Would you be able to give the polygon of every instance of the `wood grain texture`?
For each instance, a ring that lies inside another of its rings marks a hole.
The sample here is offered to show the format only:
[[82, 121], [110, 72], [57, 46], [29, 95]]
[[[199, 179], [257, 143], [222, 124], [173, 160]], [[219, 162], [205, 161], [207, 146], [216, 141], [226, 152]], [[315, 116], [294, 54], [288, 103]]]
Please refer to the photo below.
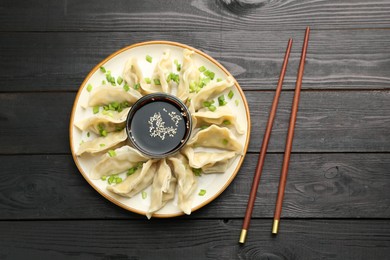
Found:
[[[60, 33], [2, 33], [0, 39], [0, 80], [7, 83], [0, 86], [0, 92], [31, 91], [76, 91], [87, 74], [94, 66], [114, 51], [135, 43], [152, 40], [167, 40], [181, 42], [202, 50], [222, 63], [237, 79], [244, 90], [275, 90], [288, 38], [292, 37], [294, 42], [283, 90], [294, 89], [303, 38], [304, 30], [298, 31], [247, 32], [234, 30], [227, 32], [158, 32], [110, 33], [108, 37], [106, 32]], [[342, 30], [333, 31], [313, 30], [311, 34], [302, 89], [390, 89], [390, 33], [386, 30], [357, 30], [346, 33]]]
[[287, 220], [282, 223], [280, 234], [276, 237], [272, 237], [270, 233], [270, 220], [254, 220], [245, 245], [241, 246], [237, 241], [241, 226], [241, 220], [226, 221], [218, 220], [198, 220], [194, 221], [180, 220], [126, 221], [114, 220], [116, 221], [68, 221], [0, 222], [0, 259], [20, 259], [28, 255], [30, 259], [128, 259], [132, 260], [145, 259], [271, 259], [279, 260], [284, 259], [341, 259], [372, 259], [381, 260], [387, 259], [390, 252], [390, 223], [385, 220], [360, 221], [340, 220]]
[[195, 0], [189, 1], [173, 0], [157, 2], [152, 0], [143, 0], [131, 1], [121, 0], [109, 4], [105, 1], [99, 0], [92, 3], [87, 1], [65, 0], [59, 1], [41, 0], [37, 1], [5, 0], [0, 3], [0, 31], [141, 31], [145, 32], [157, 30], [162, 31], [206, 31], [215, 30], [224, 31], [233, 29], [254, 31], [265, 30], [300, 30], [310, 25], [313, 29], [332, 29], [389, 28], [390, 18], [388, 14], [390, 10], [390, 3], [384, 0], [368, 1], [361, 0], [303, 1], [295, 0], [291, 1], [239, 0]]
[[[361, 91], [352, 93], [348, 91], [340, 91], [336, 92], [328, 91], [307, 91], [301, 93], [300, 107], [298, 113], [293, 148], [293, 152], [390, 152], [390, 92], [386, 91], [373, 92], [369, 91]], [[0, 130], [0, 154], [37, 153], [69, 153], [69, 123], [70, 115], [75, 96], [75, 93], [2, 93], [0, 97], [0, 119], [2, 123]], [[247, 92], [246, 94], [249, 104], [252, 122], [252, 130], [249, 151], [258, 153], [266, 124], [274, 92]], [[273, 152], [283, 152], [287, 132], [293, 93], [287, 92], [281, 94], [280, 102], [275, 120], [268, 151]]]
[[[390, 154], [292, 154], [290, 168], [281, 218], [390, 218], [390, 214], [388, 190], [390, 189]], [[17, 156], [0, 156], [0, 220], [17, 219], [139, 219], [147, 220], [145, 217], [124, 210], [108, 201], [97, 193], [83, 178], [74, 164], [71, 156], [65, 155], [21, 155]], [[184, 219], [198, 219], [209, 218], [218, 219], [243, 218], [257, 160], [257, 154], [248, 154], [242, 167], [234, 181], [215, 201], [188, 216], [180, 217]], [[266, 160], [259, 190], [252, 218], [271, 218], [273, 215], [283, 155], [279, 154], [268, 154]]]

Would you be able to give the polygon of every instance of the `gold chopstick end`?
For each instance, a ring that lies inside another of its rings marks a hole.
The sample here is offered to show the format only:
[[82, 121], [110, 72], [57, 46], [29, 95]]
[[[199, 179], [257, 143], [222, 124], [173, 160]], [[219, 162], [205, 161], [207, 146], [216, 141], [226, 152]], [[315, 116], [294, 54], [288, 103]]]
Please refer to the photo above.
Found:
[[279, 221], [280, 220], [275, 220], [273, 221], [272, 234], [277, 234], [278, 233]]
[[239, 241], [239, 243], [244, 244], [246, 239], [247, 231], [248, 230], [242, 229]]

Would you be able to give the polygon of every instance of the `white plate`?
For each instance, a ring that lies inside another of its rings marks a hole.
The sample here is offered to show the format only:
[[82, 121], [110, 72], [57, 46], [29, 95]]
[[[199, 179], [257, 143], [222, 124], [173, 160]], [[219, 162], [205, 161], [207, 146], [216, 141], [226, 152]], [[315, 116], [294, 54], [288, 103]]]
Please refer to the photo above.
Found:
[[[88, 139], [85, 132], [84, 133], [75, 127], [73, 123], [92, 115], [91, 109], [85, 109], [81, 107], [88, 99], [90, 93], [86, 89], [88, 84], [92, 84], [92, 86], [98, 86], [105, 78], [104, 74], [99, 70], [100, 66], [104, 66], [106, 70], [110, 70], [112, 75], [116, 77], [121, 76], [126, 61], [131, 57], [136, 57], [143, 72], [144, 77], [151, 77], [153, 71], [156, 64], [163, 54], [164, 50], [170, 49], [172, 60], [177, 59], [182, 65], [183, 49], [186, 48], [195, 51], [193, 58], [195, 64], [199, 66], [204, 66], [215, 73], [215, 78], [225, 78], [231, 75], [221, 64], [206, 54], [189, 46], [174, 42], [160, 41], [154, 41], [150, 42], [145, 42], [129, 46], [118, 51], [112, 54], [92, 69], [81, 85], [74, 102], [70, 123], [70, 144], [73, 158], [79, 170], [83, 176], [93, 188], [110, 201], [121, 207], [130, 211], [145, 215], [150, 203], [150, 196], [142, 200], [141, 193], [131, 198], [125, 198], [112, 193], [106, 190], [107, 182], [100, 180], [93, 180], [89, 177], [89, 173], [98, 158], [91, 156], [79, 157], [75, 155], [81, 141]], [[250, 120], [248, 104], [242, 90], [237, 82], [235, 81], [233, 102], [227, 102], [237, 113], [237, 120], [245, 129], [245, 134], [238, 137], [244, 147], [242, 156], [238, 156], [225, 173], [221, 174], [203, 174], [199, 179], [198, 190], [192, 205], [192, 212], [209, 203], [221, 194], [233, 180], [237, 173], [242, 163], [248, 147], [250, 132]], [[172, 217], [184, 214], [177, 206], [177, 197], [172, 201], [168, 202], [165, 206], [153, 215], [153, 217]], [[147, 54], [153, 57], [153, 63], [147, 62], [145, 58]], [[199, 196], [198, 193], [201, 188], [207, 191], [204, 196]], [[150, 194], [150, 187], [145, 191]], [[238, 99], [238, 105], [234, 101]]]

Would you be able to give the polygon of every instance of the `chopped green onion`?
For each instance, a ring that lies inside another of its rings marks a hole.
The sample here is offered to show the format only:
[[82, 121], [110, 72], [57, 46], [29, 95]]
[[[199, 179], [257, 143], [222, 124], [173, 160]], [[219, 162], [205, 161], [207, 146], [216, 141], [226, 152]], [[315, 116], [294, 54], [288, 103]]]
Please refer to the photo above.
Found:
[[231, 99], [232, 99], [233, 95], [234, 97], [234, 93], [231, 89], [228, 94], [228, 98]]
[[137, 171], [138, 167], [135, 166], [135, 167], [130, 168], [127, 172], [127, 176], [129, 176], [133, 174]]
[[123, 88], [125, 91], [129, 91], [130, 88], [128, 84], [126, 83], [123, 87]]
[[174, 63], [176, 66], [177, 71], [181, 71], [181, 64], [178, 63], [178, 59], [177, 61], [175, 58]]
[[146, 61], [150, 63], [152, 63], [152, 57], [150, 55], [146, 55]]
[[101, 66], [100, 69], [101, 72], [106, 73], [106, 71], [105, 67]]
[[214, 112], [216, 109], [217, 108], [213, 105], [211, 105], [207, 108], [211, 111]]
[[115, 130], [119, 132], [120, 131], [124, 129], [124, 127], [121, 127], [117, 126], [116, 125]]
[[210, 100], [212, 101], [204, 101], [203, 103], [203, 107], [210, 107], [214, 102], [214, 100]]
[[102, 175], [101, 180], [105, 181], [107, 178], [107, 176], [103, 176]]
[[236, 107], [237, 106], [239, 105], [239, 100], [235, 100]]
[[224, 95], [222, 95], [218, 97], [218, 100], [219, 106], [223, 106], [227, 104], [227, 101], [226, 103]]
[[146, 191], [142, 191], [141, 195], [142, 197], [142, 199], [146, 199], [147, 197], [147, 192]]
[[206, 194], [206, 190], [202, 189], [201, 189], [198, 195], [200, 196], [204, 196]]
[[120, 177], [116, 177], [114, 180], [116, 184], [118, 184], [122, 182], [122, 178]]
[[202, 66], [197, 69], [201, 72], [207, 71], [205, 70], [207, 69], [203, 66]]
[[223, 145], [227, 145], [229, 143], [227, 139], [223, 139], [222, 141]]
[[161, 85], [161, 83], [159, 79], [155, 79], [153, 80], [155, 85]]
[[210, 126], [203, 125], [205, 126], [201, 126], [200, 129], [203, 130], [208, 128]]
[[202, 170], [201, 168], [192, 168], [192, 172], [193, 172], [195, 176], [201, 176]]
[[137, 90], [139, 89], [140, 85], [139, 83], [138, 83], [134, 85], [134, 89]]
[[95, 106], [94, 108], [93, 106], [93, 114], [95, 114], [99, 113], [99, 108], [100, 110], [99, 106]]
[[123, 80], [123, 78], [119, 76], [117, 79], [117, 82], [120, 86], [122, 84]]
[[106, 137], [107, 135], [107, 131], [105, 130], [103, 130], [100, 132], [101, 136]]
[[147, 84], [151, 84], [151, 79], [150, 78], [146, 78], [144, 79]]
[[109, 156], [112, 157], [116, 156], [116, 152], [113, 150], [109, 150], [108, 153]]
[[104, 80], [102, 80], [102, 85], [106, 85], [108, 83]]
[[103, 143], [102, 143], [98, 146], [103, 147], [106, 145]]
[[90, 137], [90, 132], [87, 132], [87, 137]]
[[91, 84], [88, 84], [87, 87], [87, 91], [90, 92], [91, 92], [92, 88], [93, 88]]
[[170, 82], [172, 80], [178, 84], [179, 84], [180, 79], [178, 74], [172, 73], [172, 72], [168, 75], [167, 80], [167, 82]]
[[204, 71], [204, 75], [212, 80], [214, 79], [215, 75], [215, 73], [209, 70], [205, 70], [207, 71]]
[[225, 125], [231, 125], [231, 122], [228, 120], [224, 120], [223, 123]]
[[218, 79], [215, 81], [220, 82], [224, 79], [220, 78], [216, 78]]
[[108, 180], [108, 184], [111, 184], [115, 182], [116, 176], [113, 175], [109, 177]]

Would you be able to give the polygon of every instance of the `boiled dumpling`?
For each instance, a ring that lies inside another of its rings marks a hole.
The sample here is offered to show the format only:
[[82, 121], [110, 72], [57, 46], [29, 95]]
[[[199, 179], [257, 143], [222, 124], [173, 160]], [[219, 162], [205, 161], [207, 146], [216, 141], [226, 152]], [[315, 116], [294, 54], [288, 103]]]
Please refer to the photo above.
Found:
[[205, 86], [197, 93], [191, 98], [190, 106], [190, 110], [191, 112], [195, 112], [199, 110], [199, 109], [203, 107], [203, 102], [211, 99], [220, 94], [225, 90], [234, 85], [234, 81], [232, 77], [229, 77], [225, 80], [223, 80], [219, 82], [213, 81], [208, 84]]
[[115, 86], [103, 85], [93, 90], [90, 97], [88, 102], [88, 106], [98, 106], [107, 105], [111, 103], [116, 102], [121, 103], [126, 101], [131, 105], [135, 103], [138, 99], [142, 97], [140, 93], [132, 88], [131, 87], [129, 91], [125, 91], [122, 87]]
[[209, 127], [196, 133], [194, 137], [187, 143], [188, 146], [217, 148], [225, 150], [230, 150], [235, 152], [241, 154], [243, 148], [241, 144], [231, 131], [227, 128], [221, 127], [214, 125]]
[[215, 124], [221, 126], [230, 126], [235, 127], [236, 131], [240, 134], [244, 134], [246, 132], [245, 131], [236, 120], [236, 117], [228, 106], [219, 106], [214, 112], [209, 110], [203, 110], [192, 114], [193, 120], [195, 126], [196, 127], [208, 126], [212, 124]]
[[180, 80], [177, 91], [177, 95], [175, 95], [183, 101], [187, 100], [189, 93], [190, 83], [198, 81], [200, 76], [200, 72], [196, 66], [195, 65], [193, 60], [191, 56], [194, 54], [194, 51], [188, 50], [189, 49], [184, 49], [183, 54], [183, 62], [180, 73]]
[[147, 187], [151, 184], [157, 167], [155, 161], [150, 160], [143, 164], [141, 169], [137, 169], [137, 171], [131, 175], [127, 177], [124, 181], [118, 184], [111, 186], [107, 186], [107, 190], [122, 196], [128, 197], [132, 197]]
[[173, 172], [177, 179], [178, 206], [184, 213], [188, 215], [191, 214], [192, 204], [197, 186], [198, 181], [192, 170], [188, 165], [187, 159], [181, 154], [177, 154], [176, 156], [168, 159], [172, 164]]
[[165, 159], [161, 159], [159, 163], [156, 174], [153, 179], [152, 188], [151, 200], [151, 204], [147, 213], [147, 217], [150, 218], [152, 214], [160, 209], [170, 200], [174, 199], [174, 193], [176, 185], [176, 179], [173, 175], [171, 169], [167, 164]]
[[193, 168], [199, 169], [201, 168], [204, 173], [220, 173], [225, 172], [230, 165], [231, 161], [236, 157], [236, 153], [232, 151], [212, 152], [195, 151], [192, 147], [188, 146], [183, 149], [183, 154], [185, 154], [189, 161], [189, 165]]
[[101, 136], [94, 139], [93, 140], [81, 143], [78, 150], [76, 153], [77, 156], [83, 155], [81, 154], [85, 153], [90, 153], [92, 154], [100, 152], [105, 151], [126, 140], [127, 138], [127, 134], [125, 129], [121, 130], [123, 131], [108, 133], [106, 137]]
[[130, 91], [132, 88], [133, 90], [135, 85], [140, 83], [143, 78], [142, 72], [135, 57], [132, 57], [127, 61], [123, 71], [122, 76], [126, 83], [130, 86]]
[[91, 116], [92, 117], [87, 118], [75, 123], [76, 127], [83, 131], [90, 131], [99, 134], [101, 129], [103, 129], [107, 132], [119, 131], [117, 129], [123, 129], [125, 125], [126, 118], [130, 108], [127, 108], [120, 112], [110, 111], [108, 115], [103, 114], [99, 114]]
[[135, 166], [140, 162], [144, 162], [150, 159], [146, 157], [137, 150], [127, 145], [122, 147], [115, 150], [115, 156], [111, 156], [108, 154], [104, 154], [100, 160], [94, 167], [91, 172], [91, 179], [99, 179], [103, 176], [106, 176], [120, 173], [125, 171]]
[[[161, 59], [157, 64], [151, 79], [151, 83], [147, 83], [144, 78], [141, 82], [141, 87], [142, 89], [145, 94], [149, 94], [159, 92], [171, 93], [171, 88], [168, 82], [167, 81], [167, 77], [172, 70], [172, 61], [170, 57], [170, 51], [166, 50], [163, 55]], [[159, 81], [159, 84], [156, 84], [155, 80]]]

